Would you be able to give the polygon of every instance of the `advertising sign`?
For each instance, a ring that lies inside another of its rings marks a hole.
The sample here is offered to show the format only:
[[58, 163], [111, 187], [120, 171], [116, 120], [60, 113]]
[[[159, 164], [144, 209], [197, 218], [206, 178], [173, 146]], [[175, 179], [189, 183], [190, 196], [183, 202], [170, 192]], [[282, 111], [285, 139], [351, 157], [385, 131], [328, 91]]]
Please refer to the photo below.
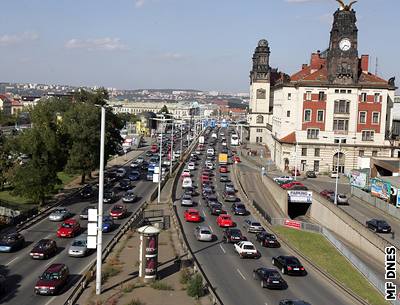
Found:
[[398, 190], [397, 195], [396, 207], [400, 207], [400, 193]]
[[285, 219], [284, 222], [284, 226], [296, 229], [301, 229], [301, 222], [293, 220]]
[[288, 192], [288, 201], [294, 203], [312, 203], [312, 191], [293, 190], [289, 191]]
[[145, 251], [146, 255], [153, 255], [157, 254], [158, 248], [157, 250], [158, 241], [157, 243], [158, 235], [152, 235], [150, 236], [146, 236], [144, 237], [145, 247]]
[[156, 256], [152, 257], [147, 257], [146, 255], [145, 270], [145, 277], [149, 278], [150, 277], [155, 277], [157, 273], [157, 258]]
[[371, 195], [379, 198], [383, 200], [390, 200], [391, 192], [391, 184], [378, 178], [372, 178], [371, 181]]
[[350, 184], [355, 187], [363, 189], [364, 188], [367, 186], [367, 175], [365, 172], [361, 172], [356, 170], [354, 170], [350, 172]]

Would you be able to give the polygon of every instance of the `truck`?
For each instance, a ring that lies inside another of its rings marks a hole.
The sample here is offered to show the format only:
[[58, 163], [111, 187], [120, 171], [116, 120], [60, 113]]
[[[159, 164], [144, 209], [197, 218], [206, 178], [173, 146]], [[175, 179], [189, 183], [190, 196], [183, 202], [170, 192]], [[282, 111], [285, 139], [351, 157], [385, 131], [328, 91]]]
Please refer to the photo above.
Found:
[[199, 139], [199, 144], [204, 144], [205, 140], [205, 137], [204, 136], [200, 136]]
[[220, 153], [218, 158], [219, 164], [220, 165], [227, 165], [228, 163], [228, 154], [224, 153]]

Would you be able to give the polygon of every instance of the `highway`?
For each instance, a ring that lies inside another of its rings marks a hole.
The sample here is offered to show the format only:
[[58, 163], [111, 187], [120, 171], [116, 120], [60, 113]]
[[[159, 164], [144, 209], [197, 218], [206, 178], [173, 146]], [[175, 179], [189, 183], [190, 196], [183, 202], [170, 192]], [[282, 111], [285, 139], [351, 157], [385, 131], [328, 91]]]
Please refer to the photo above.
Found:
[[[342, 291], [304, 262], [302, 262], [309, 274], [304, 277], [292, 277], [283, 275], [289, 286], [286, 290], [276, 290], [262, 289], [259, 282], [253, 280], [252, 270], [259, 267], [272, 267], [271, 256], [284, 255], [293, 255], [289, 249], [284, 246], [277, 249], [263, 248], [256, 242], [253, 234], [246, 233], [247, 238], [254, 243], [262, 255], [260, 259], [240, 259], [238, 255], [233, 249], [233, 244], [222, 244], [221, 239], [223, 230], [216, 225], [216, 216], [211, 216], [200, 195], [193, 198], [203, 218], [202, 224], [209, 226], [218, 239], [211, 243], [200, 242], [196, 240], [193, 233], [194, 229], [198, 224], [185, 222], [183, 214], [186, 207], [181, 207], [179, 198], [182, 194], [182, 188], [178, 185], [175, 203], [189, 243], [197, 258], [225, 305], [257, 304], [264, 305], [278, 304], [281, 299], [288, 298], [299, 298], [309, 302], [314, 305], [356, 304], [354, 300], [350, 298]], [[193, 180], [197, 182], [197, 191], [200, 192], [199, 178], [200, 170], [204, 163], [205, 156], [204, 151], [198, 164], [197, 170], [193, 172]], [[222, 185], [219, 181], [219, 175], [217, 167], [214, 171], [215, 175], [213, 179], [217, 194], [222, 203]], [[242, 228], [243, 220], [248, 216], [232, 216], [238, 228]], [[225, 209], [230, 212], [230, 204], [224, 203]]]

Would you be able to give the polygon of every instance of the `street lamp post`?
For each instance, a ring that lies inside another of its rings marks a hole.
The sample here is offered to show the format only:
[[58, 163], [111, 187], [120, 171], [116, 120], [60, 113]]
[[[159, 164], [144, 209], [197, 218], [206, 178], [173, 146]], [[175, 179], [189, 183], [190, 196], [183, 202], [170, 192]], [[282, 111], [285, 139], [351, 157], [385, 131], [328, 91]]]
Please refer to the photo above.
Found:
[[340, 137], [339, 139], [337, 156], [336, 173], [335, 189], [335, 193], [334, 204], [337, 205], [337, 196], [338, 186], [339, 168], [339, 163], [341, 147], [341, 143], [342, 139]]
[[296, 140], [295, 151], [295, 166], [294, 173], [295, 171], [294, 179], [296, 182], [297, 178], [297, 164], [298, 144]]
[[170, 157], [170, 177], [172, 174], [173, 152], [174, 136], [174, 121], [172, 121], [172, 129], [171, 140]]

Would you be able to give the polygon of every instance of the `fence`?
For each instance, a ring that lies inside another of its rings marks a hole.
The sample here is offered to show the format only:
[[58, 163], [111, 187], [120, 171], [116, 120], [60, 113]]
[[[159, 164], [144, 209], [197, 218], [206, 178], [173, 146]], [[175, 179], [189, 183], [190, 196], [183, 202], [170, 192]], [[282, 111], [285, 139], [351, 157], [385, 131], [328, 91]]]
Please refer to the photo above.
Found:
[[253, 199], [252, 203], [256, 210], [258, 210], [258, 211], [264, 219], [265, 219], [271, 224], [272, 219], [270, 215], [254, 200]]
[[307, 222], [294, 220], [282, 218], [272, 218], [270, 223], [273, 225], [278, 225], [290, 227], [295, 228], [302, 230], [319, 233], [322, 233], [323, 229], [320, 225]]

